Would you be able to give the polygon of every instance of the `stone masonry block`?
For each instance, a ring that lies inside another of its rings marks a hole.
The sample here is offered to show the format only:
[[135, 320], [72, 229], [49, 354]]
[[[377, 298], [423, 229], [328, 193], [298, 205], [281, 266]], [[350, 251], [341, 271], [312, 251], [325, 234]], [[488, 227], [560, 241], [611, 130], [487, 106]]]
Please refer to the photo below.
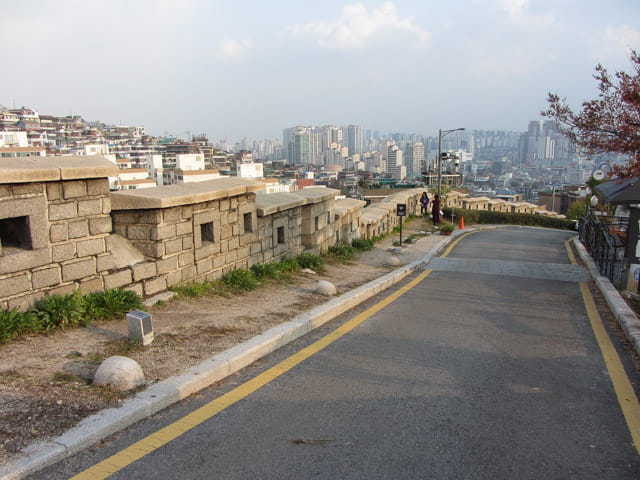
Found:
[[59, 182], [52, 182], [46, 184], [47, 199], [50, 201], [60, 200], [62, 197], [62, 184]]
[[50, 241], [53, 243], [64, 241], [68, 239], [68, 226], [65, 222], [60, 224], [55, 224], [51, 225], [50, 230]]
[[76, 289], [75, 283], [69, 283], [50, 289], [46, 289], [46, 294], [51, 296], [58, 295], [66, 295], [74, 293]]
[[233, 237], [229, 239], [228, 244], [228, 249], [230, 250], [234, 250], [239, 248], [239, 238], [237, 237]]
[[104, 283], [102, 277], [98, 276], [98, 277], [82, 281], [79, 286], [79, 290], [84, 294], [102, 291], [104, 290]]
[[170, 224], [168, 225], [161, 225], [151, 230], [151, 240], [162, 240], [172, 238], [176, 236], [176, 224]]
[[44, 184], [38, 183], [28, 183], [24, 184], [19, 184], [13, 185], [13, 194], [17, 196], [24, 195], [38, 195], [38, 194], [42, 195], [44, 192]]
[[180, 236], [190, 234], [194, 231], [192, 225], [194, 224], [190, 221], [185, 221], [179, 223], [175, 225], [176, 229], [176, 236]]
[[187, 282], [191, 281], [196, 277], [197, 273], [196, 267], [197, 266], [193, 265], [192, 266], [188, 266], [183, 268], [180, 270], [182, 274], [182, 280], [183, 282]]
[[136, 284], [132, 284], [124, 288], [127, 291], [131, 291], [133, 292], [140, 297], [144, 296], [143, 295], [143, 287], [141, 284], [137, 283]]
[[162, 223], [162, 210], [150, 210], [148, 211], [143, 211], [139, 213], [139, 223], [157, 225]]
[[102, 201], [102, 213], [108, 215], [111, 213], [111, 202], [110, 198], [103, 198]]
[[161, 243], [150, 243], [136, 242], [132, 242], [135, 247], [142, 252], [145, 256], [153, 258], [161, 258], [164, 254], [164, 245]]
[[163, 209], [163, 223], [170, 223], [177, 222], [182, 220], [182, 211], [181, 207], [175, 207], [171, 208]]
[[199, 275], [205, 274], [209, 272], [213, 269], [213, 262], [211, 258], [207, 258], [196, 263], [197, 273]]
[[89, 218], [89, 233], [92, 235], [96, 235], [108, 233], [111, 233], [112, 229], [112, 222], [111, 217], [103, 217]]
[[185, 219], [189, 220], [192, 218], [193, 214], [193, 206], [191, 205], [186, 206], [182, 207], [182, 218]]
[[55, 204], [49, 204], [49, 221], [61, 220], [75, 218], [77, 217], [77, 206], [75, 202], [67, 202], [69, 203]]
[[92, 196], [103, 195], [108, 195], [109, 191], [109, 184], [108, 179], [104, 178], [100, 178], [98, 179], [91, 179], [87, 180], [87, 194]]
[[172, 272], [167, 275], [167, 284], [169, 287], [172, 286], [180, 285], [182, 282], [182, 275], [181, 270], [177, 270], [173, 272]]
[[164, 274], [177, 269], [178, 267], [178, 256], [177, 255], [161, 260], [156, 261], [157, 270], [157, 274], [160, 275]]
[[189, 235], [182, 237], [182, 249], [185, 250], [189, 250], [194, 248], [194, 246], [193, 235]]
[[130, 269], [126, 269], [115, 273], [104, 276], [104, 289], [111, 289], [125, 286], [132, 283], [132, 273]]
[[45, 287], [56, 285], [60, 283], [61, 279], [60, 266], [55, 266], [33, 271], [32, 276], [32, 281], [33, 289], [36, 290]]
[[0, 185], [0, 198], [4, 197], [8, 197], [11, 196], [11, 190], [9, 185]]
[[156, 264], [155, 262], [147, 262], [135, 265], [132, 268], [134, 281], [138, 281], [150, 278], [155, 276], [157, 271]]
[[214, 258], [214, 269], [218, 269], [224, 267], [226, 263], [224, 255], [220, 255], [215, 257]]
[[175, 239], [164, 242], [165, 244], [165, 254], [169, 255], [171, 254], [180, 252], [182, 249], [182, 239], [178, 238], [179, 239]]
[[228, 252], [225, 257], [225, 263], [228, 264], [234, 263], [237, 259], [237, 251], [235, 250]]
[[221, 226], [220, 239], [222, 240], [226, 240], [232, 237], [232, 227], [229, 225], [223, 225], [225, 226]]
[[22, 273], [20, 274], [11, 276], [0, 280], [0, 298], [12, 296], [20, 293], [27, 292], [31, 291], [32, 287], [31, 283], [26, 273]]
[[70, 222], [68, 229], [69, 238], [79, 238], [88, 236], [89, 233], [87, 220], [80, 220], [82, 221]]
[[137, 240], [149, 240], [151, 237], [151, 228], [146, 225], [129, 225], [127, 228], [127, 238], [132, 241]]
[[192, 251], [187, 251], [189, 252], [184, 252], [179, 255], [178, 258], [178, 263], [179, 267], [182, 267], [191, 264], [193, 264], [195, 260], [194, 252]]
[[221, 199], [220, 202], [220, 206], [219, 208], [221, 212], [226, 211], [228, 211], [230, 208], [230, 204], [229, 199]]
[[104, 239], [100, 238], [96, 238], [98, 239], [93, 239], [81, 241], [77, 243], [77, 253], [78, 257], [82, 257], [100, 254], [105, 252], [105, 244]]
[[44, 294], [35, 295], [30, 293], [28, 294], [13, 298], [8, 300], [7, 305], [7, 309], [11, 310], [15, 308], [19, 311], [24, 311], [31, 307], [36, 300], [40, 298]]
[[115, 260], [112, 253], [108, 253], [103, 255], [98, 255], [96, 259], [96, 268], [97, 272], [105, 272], [111, 270], [115, 268]]
[[62, 262], [74, 258], [76, 250], [75, 249], [75, 244], [71, 243], [65, 243], [67, 244], [55, 245], [51, 246], [52, 258], [52, 262]]
[[238, 208], [239, 202], [238, 197], [234, 197], [230, 198], [230, 209], [234, 209], [233, 210]]
[[249, 248], [247, 247], [242, 247], [237, 249], [237, 254], [239, 259], [243, 259], [249, 257]]
[[64, 199], [68, 199], [82, 197], [87, 196], [87, 185], [85, 180], [75, 180], [71, 181], [63, 181], [63, 195]]
[[144, 296], [150, 296], [163, 291], [167, 289], [167, 282], [166, 278], [162, 277], [155, 279], [144, 282]]
[[82, 200], [78, 201], [78, 216], [84, 216], [97, 215], [102, 213], [102, 203], [100, 199], [90, 199], [88, 200]]
[[94, 258], [88, 258], [90, 259], [75, 260], [62, 264], [62, 280], [65, 282], [88, 277], [96, 274], [96, 262]]

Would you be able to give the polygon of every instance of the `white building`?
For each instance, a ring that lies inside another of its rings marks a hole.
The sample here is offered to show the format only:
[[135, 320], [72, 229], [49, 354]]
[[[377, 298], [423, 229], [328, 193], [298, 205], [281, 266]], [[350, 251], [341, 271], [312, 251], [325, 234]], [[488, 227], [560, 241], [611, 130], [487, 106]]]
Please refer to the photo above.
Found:
[[27, 137], [27, 133], [24, 131], [0, 131], [0, 147], [28, 147], [29, 143]]
[[237, 163], [237, 176], [243, 178], [252, 179], [263, 178], [263, 163]]

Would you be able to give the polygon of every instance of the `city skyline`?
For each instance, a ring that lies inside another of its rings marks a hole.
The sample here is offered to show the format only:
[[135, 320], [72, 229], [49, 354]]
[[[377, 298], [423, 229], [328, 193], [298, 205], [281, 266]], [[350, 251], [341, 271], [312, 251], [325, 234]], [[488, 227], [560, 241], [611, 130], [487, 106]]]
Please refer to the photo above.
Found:
[[25, 105], [53, 115], [79, 114], [86, 119], [116, 124], [143, 125], [154, 135], [206, 133], [213, 143], [224, 137], [231, 143], [243, 137], [281, 139], [282, 129], [295, 125], [357, 125], [384, 132], [402, 131], [426, 135], [436, 135], [438, 128], [521, 130], [546, 106], [546, 93], [557, 92], [575, 106], [598, 94], [592, 77], [594, 65], [601, 63], [611, 71], [628, 68], [629, 48], [640, 48], [640, 11], [637, 1], [615, 0], [605, 9], [597, 2], [557, 2], [517, 0], [458, 1], [436, 6], [413, 1], [335, 2], [291, 8], [292, 2], [216, 4], [194, 0], [178, 3], [141, 1], [55, 2], [47, 0], [4, 6], [0, 34], [7, 48], [2, 53], [5, 74], [0, 81], [0, 104], [10, 108]]

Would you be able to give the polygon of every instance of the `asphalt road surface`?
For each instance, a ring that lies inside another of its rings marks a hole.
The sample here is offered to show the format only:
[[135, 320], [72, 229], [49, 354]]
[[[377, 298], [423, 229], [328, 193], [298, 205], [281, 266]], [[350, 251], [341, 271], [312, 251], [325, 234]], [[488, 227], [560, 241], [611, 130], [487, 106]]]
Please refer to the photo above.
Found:
[[[398, 286], [331, 323], [212, 388], [125, 431], [114, 438], [32, 476], [39, 479], [97, 478], [101, 460], [120, 465], [109, 479], [579, 479], [640, 479], [640, 461], [587, 313], [580, 284], [589, 280], [585, 269], [571, 264], [565, 245], [570, 233], [540, 229], [516, 228], [479, 232], [462, 238], [447, 255], [434, 259], [412, 284]], [[233, 398], [223, 410], [131, 464], [121, 450], [136, 442], [148, 446], [159, 429], [179, 426], [184, 416], [227, 393]], [[343, 335], [318, 347], [312, 343], [343, 325]], [[281, 362], [309, 345], [308, 358], [282, 366]], [[258, 388], [246, 395], [243, 390], [246, 381], [258, 382]], [[383, 300], [395, 291], [398, 298], [391, 302]]]

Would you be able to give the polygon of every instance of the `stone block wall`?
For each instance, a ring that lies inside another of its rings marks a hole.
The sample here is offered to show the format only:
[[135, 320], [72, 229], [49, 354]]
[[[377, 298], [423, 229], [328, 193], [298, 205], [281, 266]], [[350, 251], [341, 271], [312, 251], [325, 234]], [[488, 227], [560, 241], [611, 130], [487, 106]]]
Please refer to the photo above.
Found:
[[361, 237], [362, 214], [362, 210], [366, 202], [350, 198], [336, 201], [335, 208], [336, 230], [336, 243], [340, 243], [351, 244], [352, 241]]
[[16, 162], [6, 159], [0, 169], [0, 307], [6, 309], [24, 309], [43, 296], [70, 293], [78, 289], [88, 293], [105, 288], [99, 260], [108, 250], [108, 240], [112, 227], [110, 211], [108, 176], [117, 174], [117, 167], [102, 157], [92, 159], [63, 157], [54, 163], [45, 157], [34, 157]]

